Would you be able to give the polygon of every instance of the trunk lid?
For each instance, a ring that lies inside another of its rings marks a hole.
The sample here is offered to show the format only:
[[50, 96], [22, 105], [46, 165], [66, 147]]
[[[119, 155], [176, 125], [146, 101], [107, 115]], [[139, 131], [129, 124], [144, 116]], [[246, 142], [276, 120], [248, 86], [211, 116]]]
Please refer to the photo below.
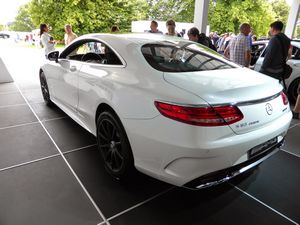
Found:
[[164, 73], [164, 79], [169, 83], [196, 95], [211, 105], [233, 104], [238, 106], [244, 116], [242, 120], [230, 125], [233, 131], [238, 134], [246, 133], [263, 126], [279, 118], [284, 113], [289, 110], [288, 105], [284, 105], [280, 94], [282, 87], [278, 80], [269, 77], [245, 68], [235, 68], [233, 69], [206, 71], [178, 73]]

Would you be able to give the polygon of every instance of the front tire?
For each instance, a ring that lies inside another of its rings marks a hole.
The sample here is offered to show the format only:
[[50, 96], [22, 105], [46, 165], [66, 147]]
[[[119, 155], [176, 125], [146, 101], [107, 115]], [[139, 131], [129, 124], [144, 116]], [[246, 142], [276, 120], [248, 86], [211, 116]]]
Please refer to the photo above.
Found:
[[50, 98], [49, 88], [48, 87], [46, 78], [44, 73], [43, 70], [40, 74], [40, 81], [41, 89], [43, 97], [44, 100], [47, 106], [53, 106], [53, 103]]
[[135, 173], [134, 162], [132, 153], [130, 145], [125, 131], [118, 117], [113, 113], [109, 111], [105, 111], [100, 114], [97, 120], [97, 139], [98, 149], [100, 150], [107, 172], [115, 178], [115, 179], [124, 181], [129, 179]]

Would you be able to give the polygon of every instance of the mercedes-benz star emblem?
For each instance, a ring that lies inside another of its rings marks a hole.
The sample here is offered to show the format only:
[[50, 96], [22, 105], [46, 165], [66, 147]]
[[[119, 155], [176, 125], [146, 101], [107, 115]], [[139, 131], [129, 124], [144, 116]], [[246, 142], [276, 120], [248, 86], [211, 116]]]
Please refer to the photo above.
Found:
[[270, 115], [273, 113], [273, 108], [271, 104], [269, 103], [267, 103], [265, 107], [267, 114]]

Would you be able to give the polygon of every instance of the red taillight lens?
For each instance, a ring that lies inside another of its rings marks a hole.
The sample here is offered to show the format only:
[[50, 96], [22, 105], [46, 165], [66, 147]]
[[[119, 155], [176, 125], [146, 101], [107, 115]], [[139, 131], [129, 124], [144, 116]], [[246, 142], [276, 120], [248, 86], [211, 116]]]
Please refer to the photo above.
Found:
[[155, 105], [161, 114], [169, 118], [185, 123], [200, 126], [220, 126], [232, 124], [243, 119], [243, 115], [239, 109], [235, 106], [230, 106], [232, 105], [227, 106], [207, 107], [189, 107], [177, 105], [155, 101]]
[[284, 105], [287, 105], [289, 103], [287, 95], [286, 95], [282, 90], [281, 95]]

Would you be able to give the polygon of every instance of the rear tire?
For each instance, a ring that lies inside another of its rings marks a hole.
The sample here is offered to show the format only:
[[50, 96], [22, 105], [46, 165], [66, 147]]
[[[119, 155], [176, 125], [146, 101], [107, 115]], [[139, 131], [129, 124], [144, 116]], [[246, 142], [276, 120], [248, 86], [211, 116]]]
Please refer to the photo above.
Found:
[[294, 104], [296, 101], [298, 95], [297, 90], [298, 90], [298, 86], [300, 83], [300, 78], [298, 78], [294, 80], [290, 85], [288, 89], [288, 96], [291, 103]]
[[97, 140], [98, 148], [101, 153], [105, 168], [109, 174], [118, 180], [126, 181], [133, 177], [135, 174], [134, 162], [130, 144], [125, 131], [118, 117], [114, 113], [109, 111], [105, 111], [100, 114], [97, 120]]
[[52, 106], [55, 104], [51, 101], [50, 96], [49, 89], [48, 87], [46, 78], [44, 73], [43, 70], [40, 74], [40, 81], [41, 89], [43, 97], [44, 100], [47, 106]]

